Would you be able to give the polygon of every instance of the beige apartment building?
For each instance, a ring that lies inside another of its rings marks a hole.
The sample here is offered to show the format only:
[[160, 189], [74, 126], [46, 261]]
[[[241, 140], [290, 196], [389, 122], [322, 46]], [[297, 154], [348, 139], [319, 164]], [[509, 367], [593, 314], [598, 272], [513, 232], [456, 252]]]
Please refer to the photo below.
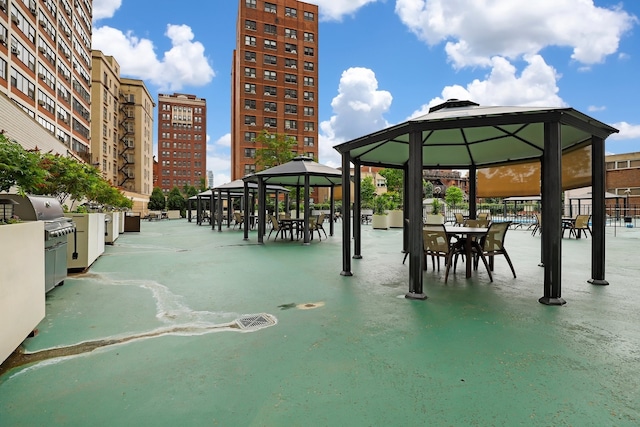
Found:
[[297, 155], [304, 155], [318, 159], [318, 6], [294, 0], [239, 0], [236, 35], [236, 48], [233, 53], [232, 72], [232, 122], [231, 173], [233, 181], [256, 171], [255, 157], [257, 149], [261, 148], [254, 139], [264, 130], [272, 134], [284, 134], [296, 140], [297, 144], [293, 151]]
[[91, 145], [92, 163], [100, 168], [104, 177], [123, 190], [143, 196], [149, 196], [153, 189], [153, 115], [154, 101], [143, 81], [120, 77], [120, 67], [115, 58], [111, 56], [105, 56], [102, 52], [94, 50], [92, 54], [92, 86], [91, 90], [92, 106], [92, 117], [91, 132], [93, 136]]
[[0, 0], [0, 90], [29, 116], [83, 160], [90, 161], [90, 125], [91, 121], [90, 104], [91, 68], [92, 0], [40, 0]]

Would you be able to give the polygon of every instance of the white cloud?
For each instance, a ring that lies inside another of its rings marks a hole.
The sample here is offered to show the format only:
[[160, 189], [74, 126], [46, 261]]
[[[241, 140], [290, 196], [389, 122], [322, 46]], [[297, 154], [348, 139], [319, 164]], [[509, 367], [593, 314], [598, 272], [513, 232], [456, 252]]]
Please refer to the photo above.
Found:
[[587, 108], [589, 112], [597, 112], [606, 110], [606, 107], [604, 106], [595, 106], [591, 105], [593, 106], [588, 106], [588, 108]]
[[94, 23], [101, 19], [107, 18], [111, 18], [120, 7], [123, 0], [93, 0], [93, 14], [92, 18]]
[[340, 162], [338, 154], [332, 147], [336, 144], [389, 126], [383, 116], [390, 108], [392, 101], [392, 96], [388, 91], [378, 90], [378, 82], [373, 71], [366, 68], [350, 68], [342, 73], [337, 96], [333, 98], [331, 105], [335, 114], [327, 121], [321, 122], [320, 127], [321, 134], [319, 144], [319, 158], [322, 163], [333, 162], [334, 167], [336, 162]]
[[545, 63], [544, 59], [538, 55], [524, 57], [528, 64], [519, 76], [515, 67], [507, 60], [501, 57], [495, 57], [491, 58], [492, 70], [485, 80], [476, 79], [464, 87], [460, 85], [447, 86], [442, 90], [441, 97], [434, 98], [428, 103], [412, 113], [409, 118], [427, 114], [429, 107], [440, 104], [448, 99], [461, 99], [470, 100], [482, 105], [527, 106], [560, 107], [567, 105], [558, 95], [557, 81], [559, 77], [554, 68]]
[[92, 39], [92, 48], [100, 50], [106, 55], [112, 55], [120, 65], [122, 75], [138, 78], [159, 86], [159, 91], [178, 91], [185, 85], [196, 86], [203, 86], [211, 81], [215, 74], [204, 54], [204, 47], [201, 42], [193, 41], [194, 35], [190, 27], [186, 25], [168, 25], [165, 35], [171, 40], [172, 45], [171, 49], [165, 52], [163, 58], [159, 59], [156, 54], [152, 40], [136, 37], [132, 32], [124, 33], [120, 30], [106, 26], [94, 28]]
[[360, 8], [370, 3], [374, 3], [379, 0], [308, 0], [308, 2], [318, 5], [320, 14], [323, 20], [332, 20], [339, 21], [346, 15], [352, 15]]
[[445, 42], [445, 50], [456, 68], [468, 66], [490, 66], [492, 57], [496, 55], [512, 59], [538, 53], [548, 45], [572, 48], [571, 59], [584, 64], [591, 64], [603, 62], [605, 57], [617, 51], [621, 37], [637, 22], [637, 18], [618, 8], [607, 9], [595, 6], [592, 1], [580, 0], [538, 0], [530, 2], [498, 0], [475, 1], [463, 0], [396, 0], [396, 12], [405, 25], [420, 38], [432, 46]]
[[616, 134], [612, 134], [608, 139], [617, 140], [640, 139], [640, 125], [635, 125], [625, 122], [619, 122], [610, 125], [620, 131], [620, 132]]
[[231, 146], [231, 134], [227, 133], [215, 141], [214, 145], [218, 146], [229, 147]]

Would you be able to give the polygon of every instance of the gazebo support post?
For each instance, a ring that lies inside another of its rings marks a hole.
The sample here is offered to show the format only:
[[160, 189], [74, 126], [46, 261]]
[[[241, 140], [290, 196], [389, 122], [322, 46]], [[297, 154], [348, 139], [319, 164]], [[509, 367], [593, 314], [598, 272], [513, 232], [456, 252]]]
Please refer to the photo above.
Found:
[[[544, 267], [545, 238], [541, 228], [539, 231], [540, 237], [540, 261], [538, 265], [540, 267]], [[541, 190], [545, 188], [545, 167], [544, 156], [539, 163], [541, 163], [540, 168]], [[544, 205], [541, 200], [538, 204], [538, 211], [540, 212], [541, 218], [544, 218]], [[538, 225], [541, 227], [541, 224]]]
[[[249, 187], [248, 182], [244, 182], [244, 186], [243, 191], [244, 194], [243, 199], [244, 220], [244, 228], [243, 232], [244, 232], [243, 240], [247, 241], [249, 240], [248, 236], [249, 224], [250, 210], [250, 206]], [[251, 209], [251, 213], [254, 211]]]
[[477, 219], [477, 169], [475, 165], [471, 165], [469, 168], [468, 180], [469, 184], [469, 219]]
[[279, 191], [276, 190], [275, 192], [274, 209], [274, 216], [279, 219]]
[[334, 236], [335, 211], [335, 196], [334, 192], [335, 186], [331, 186], [330, 189], [330, 236]]
[[354, 250], [353, 259], [362, 259], [361, 250], [361, 245], [362, 235], [361, 230], [362, 226], [361, 215], [361, 164], [356, 162], [354, 165], [354, 193], [353, 198], [354, 202], [353, 209], [353, 228]]
[[304, 179], [304, 216], [303, 214], [304, 222], [304, 236], [303, 245], [310, 245], [309, 232], [310, 207], [309, 204], [310, 193], [309, 182], [309, 176], [305, 174]]
[[197, 225], [201, 225], [202, 221], [202, 210], [201, 205], [202, 207], [201, 197], [199, 196], [197, 196], [196, 211], [196, 223]]
[[[265, 224], [266, 226], [265, 217], [265, 199], [264, 194], [266, 193], [264, 190], [264, 183], [262, 178], [258, 178], [258, 234], [258, 244], [264, 244]], [[249, 217], [245, 211], [245, 218]], [[245, 223], [245, 230], [246, 228], [246, 221]]]
[[300, 215], [300, 186], [298, 185], [296, 185], [296, 213], [295, 218], [299, 218], [300, 217], [299, 213]]
[[[407, 253], [409, 250], [409, 235], [410, 231], [407, 225], [408, 215], [408, 211], [407, 207], [409, 206], [408, 199], [408, 189], [410, 185], [408, 178], [408, 169], [406, 164], [404, 168], [403, 181], [403, 239], [403, 246], [402, 253]], [[422, 189], [422, 182], [421, 187]], [[421, 196], [422, 199], [422, 193]]]
[[601, 137], [592, 136], [592, 237], [592, 249], [591, 270], [592, 278], [587, 281], [595, 285], [608, 285], [609, 283], [605, 279], [605, 240], [604, 236], [605, 232], [605, 185], [604, 185], [606, 173], [604, 168], [605, 162], [605, 146], [604, 141]]
[[227, 193], [227, 228], [230, 228], [230, 224], [232, 219], [232, 207], [233, 207], [231, 194], [228, 190]]
[[[223, 205], [222, 190], [220, 188], [217, 193], [218, 204], [217, 205], [217, 215], [215, 215], [218, 225], [218, 232], [221, 232], [222, 230], [223, 207]], [[227, 193], [227, 194], [229, 198], [229, 193]], [[213, 195], [213, 191], [212, 189], [212, 193]], [[212, 220], [213, 222], [213, 217]]]
[[544, 142], [543, 163], [544, 169], [541, 174], [547, 178], [543, 180], [542, 197], [544, 233], [545, 237], [543, 241], [544, 247], [543, 252], [544, 274], [544, 295], [539, 299], [540, 303], [548, 305], [562, 305], [566, 303], [561, 297], [562, 220], [562, 207], [561, 203], [562, 193], [562, 162], [561, 131], [560, 122], [556, 121], [544, 123]]
[[340, 274], [343, 276], [352, 276], [351, 267], [351, 202], [350, 169], [350, 154], [347, 152], [342, 152], [342, 214], [343, 218], [342, 231], [342, 270]]
[[187, 216], [188, 222], [192, 222], [192, 211], [191, 213], [192, 207], [192, 201], [189, 197], [189, 199], [187, 199]]
[[423, 159], [421, 133], [417, 131], [412, 131], [409, 135], [409, 153], [407, 165], [408, 179], [408, 204], [407, 208], [409, 212], [409, 226], [410, 230], [409, 241], [409, 291], [404, 298], [424, 300], [428, 297], [423, 293], [423, 246], [422, 223], [422, 177]]

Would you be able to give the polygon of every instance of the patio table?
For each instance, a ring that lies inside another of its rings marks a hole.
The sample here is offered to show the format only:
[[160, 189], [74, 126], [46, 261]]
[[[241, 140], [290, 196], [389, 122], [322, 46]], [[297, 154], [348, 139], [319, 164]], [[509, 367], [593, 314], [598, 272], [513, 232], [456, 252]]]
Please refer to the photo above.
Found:
[[283, 218], [278, 220], [278, 222], [283, 226], [287, 226], [290, 231], [291, 235], [291, 239], [293, 242], [293, 234], [294, 228], [298, 231], [297, 234], [297, 239], [299, 234], [300, 233], [298, 233], [304, 223], [304, 218]]
[[472, 270], [472, 249], [474, 245], [481, 251], [478, 241], [487, 234], [489, 228], [479, 227], [469, 227], [463, 226], [459, 227], [447, 226], [445, 228], [447, 235], [456, 236], [464, 239], [465, 247], [466, 269], [466, 278], [470, 278]]

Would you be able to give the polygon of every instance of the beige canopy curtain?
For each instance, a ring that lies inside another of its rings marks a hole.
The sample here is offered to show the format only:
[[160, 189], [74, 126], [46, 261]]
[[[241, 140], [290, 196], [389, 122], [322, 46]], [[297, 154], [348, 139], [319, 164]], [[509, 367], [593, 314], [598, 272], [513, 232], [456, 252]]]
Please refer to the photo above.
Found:
[[[477, 169], [477, 196], [482, 198], [487, 197], [529, 196], [541, 193], [541, 165], [539, 161]], [[592, 147], [588, 145], [562, 154], [562, 190], [568, 190], [592, 185], [591, 184]]]

